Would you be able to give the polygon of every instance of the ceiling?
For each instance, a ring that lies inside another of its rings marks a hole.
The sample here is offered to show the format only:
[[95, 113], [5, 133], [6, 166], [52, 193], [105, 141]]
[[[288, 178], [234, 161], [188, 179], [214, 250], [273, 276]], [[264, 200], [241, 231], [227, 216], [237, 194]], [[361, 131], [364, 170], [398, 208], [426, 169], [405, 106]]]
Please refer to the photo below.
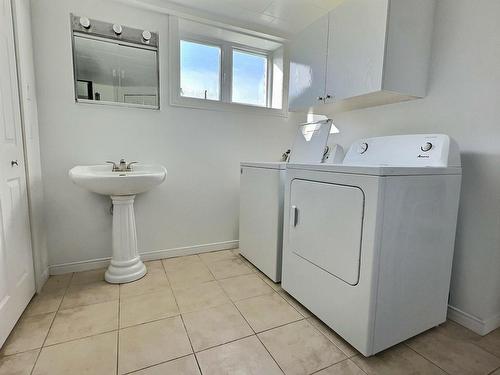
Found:
[[199, 17], [203, 17], [241, 27], [286, 38], [298, 32], [340, 4], [344, 0], [135, 0], [134, 3], [141, 3], [156, 7], [162, 7], [167, 10], [172, 9]]

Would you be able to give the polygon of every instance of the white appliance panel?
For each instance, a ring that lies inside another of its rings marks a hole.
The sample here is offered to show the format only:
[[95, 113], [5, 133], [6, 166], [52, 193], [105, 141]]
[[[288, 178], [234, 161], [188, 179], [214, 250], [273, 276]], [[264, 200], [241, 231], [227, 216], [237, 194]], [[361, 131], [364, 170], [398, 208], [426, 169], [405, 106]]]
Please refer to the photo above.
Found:
[[351, 285], [357, 285], [359, 278], [359, 269], [364, 203], [364, 193], [357, 187], [325, 183], [296, 179], [291, 184], [290, 215], [291, 219], [290, 228], [290, 235], [291, 251], [323, 270]]
[[283, 210], [283, 182], [285, 170], [264, 168], [247, 167], [241, 166], [240, 215], [239, 231], [240, 251], [242, 255], [274, 281], [278, 282], [281, 278], [281, 269]]
[[[352, 145], [342, 165], [308, 164], [288, 165], [285, 189], [285, 222], [283, 253], [283, 280], [282, 287], [364, 355], [369, 356], [395, 345], [445, 321], [450, 280], [461, 180], [460, 154], [455, 142], [447, 136], [430, 134], [386, 137], [359, 140]], [[351, 253], [327, 254], [338, 243], [352, 241], [361, 236], [360, 247], [359, 279], [355, 285], [340, 280], [352, 281], [353, 274]], [[341, 186], [358, 187], [364, 196], [361, 228], [357, 226], [359, 222], [359, 200], [353, 192], [347, 193], [341, 190]], [[426, 161], [414, 160], [421, 153], [435, 151]], [[333, 210], [339, 217], [331, 218]], [[333, 230], [327, 226], [332, 222]]]

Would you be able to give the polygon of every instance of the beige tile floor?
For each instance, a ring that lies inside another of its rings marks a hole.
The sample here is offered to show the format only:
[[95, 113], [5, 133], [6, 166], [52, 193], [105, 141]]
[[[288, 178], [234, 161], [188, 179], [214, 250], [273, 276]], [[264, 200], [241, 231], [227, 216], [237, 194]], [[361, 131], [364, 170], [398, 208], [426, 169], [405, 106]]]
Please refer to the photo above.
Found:
[[237, 249], [148, 262], [148, 275], [136, 282], [118, 286], [103, 282], [104, 269], [51, 277], [40, 294], [33, 299], [0, 352], [0, 375], [29, 374], [39, 375], [80, 374], [194, 375], [249, 374], [257, 375], [290, 374], [347, 375], [380, 374], [485, 374], [500, 375], [500, 329], [482, 338], [451, 321], [370, 358], [365, 358], [309, 312], [282, 289], [267, 278], [238, 254]]

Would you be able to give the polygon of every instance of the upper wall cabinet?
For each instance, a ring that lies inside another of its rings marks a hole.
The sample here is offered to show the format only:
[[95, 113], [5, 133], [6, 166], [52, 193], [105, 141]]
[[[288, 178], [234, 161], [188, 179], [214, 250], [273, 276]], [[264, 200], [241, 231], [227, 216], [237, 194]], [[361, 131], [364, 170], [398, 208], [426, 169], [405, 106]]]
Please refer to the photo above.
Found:
[[328, 15], [321, 18], [302, 32], [294, 39], [290, 45], [290, 67], [289, 106], [290, 110], [295, 109], [302, 109], [316, 104], [320, 101], [324, 100], [326, 79], [326, 63], [328, 43], [328, 26], [329, 22]]
[[289, 111], [336, 112], [398, 102], [425, 96], [431, 46], [433, 19], [435, 0], [345, 0], [327, 16], [318, 21], [299, 34], [290, 44], [290, 74]]

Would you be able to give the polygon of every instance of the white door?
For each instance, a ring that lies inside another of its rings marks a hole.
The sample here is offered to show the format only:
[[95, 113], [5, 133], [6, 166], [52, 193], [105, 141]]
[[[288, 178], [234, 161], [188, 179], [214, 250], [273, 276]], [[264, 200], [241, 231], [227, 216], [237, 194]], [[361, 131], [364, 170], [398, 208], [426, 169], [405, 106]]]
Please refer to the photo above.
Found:
[[350, 0], [342, 3], [329, 14], [329, 36], [326, 93], [332, 98], [328, 100], [340, 100], [378, 91], [382, 88], [383, 70], [386, 36], [386, 30], [389, 0]]
[[364, 195], [361, 189], [356, 187], [296, 179], [292, 181], [290, 203], [291, 211], [289, 242], [292, 252], [326, 272], [351, 285], [356, 285], [359, 279], [359, 274], [364, 204]]
[[16, 63], [11, 6], [10, 0], [0, 0], [0, 346], [2, 345], [33, 295], [35, 291], [34, 275], [29, 222], [26, 181], [23, 150], [20, 110], [17, 81]]
[[326, 61], [328, 30], [328, 14], [318, 20], [296, 36], [296, 37], [290, 44], [290, 69], [289, 92], [289, 108], [291, 111], [304, 109], [323, 103], [322, 99], [325, 94], [326, 72]]

